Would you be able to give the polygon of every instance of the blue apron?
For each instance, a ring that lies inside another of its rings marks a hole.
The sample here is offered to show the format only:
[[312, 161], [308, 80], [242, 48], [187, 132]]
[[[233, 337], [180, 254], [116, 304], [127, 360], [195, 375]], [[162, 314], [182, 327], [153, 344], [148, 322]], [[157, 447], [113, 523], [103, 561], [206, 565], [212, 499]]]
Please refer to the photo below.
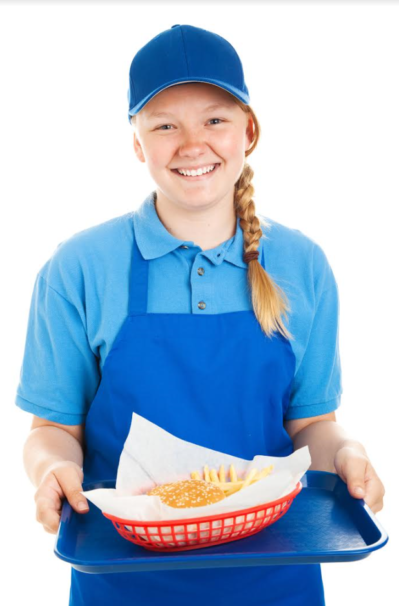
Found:
[[[129, 294], [129, 312], [104, 363], [101, 383], [88, 413], [85, 430], [86, 448], [83, 471], [86, 482], [116, 478], [119, 459], [130, 428], [133, 411], [183, 440], [249, 460], [256, 455], [287, 456], [293, 452], [293, 443], [283, 426], [284, 415], [288, 407], [295, 366], [295, 358], [289, 341], [280, 334], [267, 338], [262, 331], [253, 310], [208, 315], [176, 313], [147, 313], [148, 279], [149, 262], [142, 257], [134, 238]], [[320, 564], [304, 565], [270, 566], [100, 574], [86, 574], [72, 568], [70, 606], [92, 605], [147, 606], [172, 603], [176, 606], [215, 606], [220, 604], [258, 606], [321, 606], [325, 604]]]

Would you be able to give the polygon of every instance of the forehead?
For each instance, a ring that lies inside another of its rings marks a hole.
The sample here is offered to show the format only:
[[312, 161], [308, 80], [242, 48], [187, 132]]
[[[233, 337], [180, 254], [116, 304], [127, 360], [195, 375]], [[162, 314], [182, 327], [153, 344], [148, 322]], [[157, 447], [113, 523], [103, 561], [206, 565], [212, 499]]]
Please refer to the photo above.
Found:
[[152, 98], [143, 108], [139, 113], [146, 117], [150, 117], [153, 113], [162, 111], [166, 112], [190, 105], [190, 107], [203, 108], [210, 105], [215, 105], [215, 110], [217, 105], [224, 106], [230, 108], [238, 107], [234, 101], [232, 96], [225, 90], [215, 85], [204, 83], [191, 82], [176, 85], [166, 88]]

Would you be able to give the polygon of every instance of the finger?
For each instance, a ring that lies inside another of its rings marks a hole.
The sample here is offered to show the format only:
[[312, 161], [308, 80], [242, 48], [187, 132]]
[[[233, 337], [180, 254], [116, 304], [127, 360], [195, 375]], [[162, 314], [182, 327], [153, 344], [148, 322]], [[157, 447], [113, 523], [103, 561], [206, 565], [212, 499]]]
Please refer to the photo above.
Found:
[[74, 467], [64, 467], [55, 469], [53, 472], [61, 488], [63, 493], [71, 506], [77, 513], [87, 513], [89, 510], [87, 499], [81, 493], [83, 489], [82, 487], [81, 480], [82, 475], [81, 471]]
[[44, 526], [43, 527], [45, 531], [46, 532], [50, 534], [57, 534], [58, 530], [58, 525], [56, 530], [52, 527]]
[[366, 504], [370, 507], [371, 510], [375, 513], [383, 508], [383, 498], [385, 493], [385, 489], [380, 479], [371, 465], [370, 464], [366, 473], [365, 484], [365, 495], [364, 499]]
[[375, 514], [382, 510], [383, 508], [383, 502], [382, 500], [378, 502], [371, 505], [367, 504], [373, 513]]
[[53, 498], [49, 498], [45, 496], [38, 496], [36, 499], [36, 520], [43, 525], [44, 529], [48, 532], [55, 533], [57, 532], [59, 526], [60, 516], [59, 509], [57, 512], [57, 508]]

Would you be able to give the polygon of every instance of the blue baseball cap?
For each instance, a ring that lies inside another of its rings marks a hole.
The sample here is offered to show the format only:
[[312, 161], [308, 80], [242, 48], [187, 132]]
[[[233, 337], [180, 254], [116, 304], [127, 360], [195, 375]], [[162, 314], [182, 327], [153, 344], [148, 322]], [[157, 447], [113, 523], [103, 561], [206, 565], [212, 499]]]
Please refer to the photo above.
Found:
[[166, 88], [184, 82], [203, 82], [215, 85], [229, 92], [247, 105], [251, 102], [244, 78], [242, 63], [235, 49], [226, 39], [215, 33], [194, 26], [177, 24], [162, 32], [153, 38], [137, 52], [132, 61], [129, 73], [129, 88], [127, 93], [129, 105], [128, 119], [139, 112], [154, 96]]

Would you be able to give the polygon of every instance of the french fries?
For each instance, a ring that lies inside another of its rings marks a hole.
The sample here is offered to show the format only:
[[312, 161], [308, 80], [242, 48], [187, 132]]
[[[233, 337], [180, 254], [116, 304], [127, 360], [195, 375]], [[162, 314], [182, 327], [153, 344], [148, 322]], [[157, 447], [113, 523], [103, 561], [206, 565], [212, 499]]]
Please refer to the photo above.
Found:
[[259, 472], [255, 467], [249, 472], [244, 479], [239, 480], [234, 465], [232, 464], [229, 469], [229, 473], [230, 481], [227, 481], [224, 465], [220, 466], [219, 472], [214, 469], [209, 470], [209, 465], [204, 466], [203, 478], [198, 471], [191, 472], [191, 479], [203, 479], [208, 482], [215, 483], [225, 492], [226, 496], [228, 496], [268, 476], [273, 471], [273, 465], [264, 468]]

